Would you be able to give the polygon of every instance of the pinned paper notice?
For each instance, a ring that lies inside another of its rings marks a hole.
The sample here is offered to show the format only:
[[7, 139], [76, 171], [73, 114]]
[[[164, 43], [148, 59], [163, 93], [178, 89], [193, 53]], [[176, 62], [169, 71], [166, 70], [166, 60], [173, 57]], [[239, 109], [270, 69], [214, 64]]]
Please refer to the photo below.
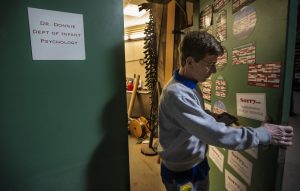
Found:
[[217, 148], [213, 146], [209, 146], [209, 156], [211, 159], [221, 172], [223, 172], [224, 160], [224, 156]]
[[246, 158], [243, 155], [236, 151], [233, 151], [229, 150], [228, 153], [228, 163], [241, 177], [243, 179], [249, 184], [247, 185], [251, 185], [252, 172], [253, 164]]
[[225, 170], [225, 188], [229, 191], [246, 191], [246, 186], [232, 174], [227, 170]]
[[31, 41], [32, 53], [33, 60], [85, 60], [85, 49], [84, 34], [83, 19], [83, 15], [79, 14], [70, 13], [48, 10], [33, 8], [28, 7], [29, 24]]
[[237, 110], [237, 115], [240, 116], [252, 119], [261, 120], [259, 121], [264, 121], [266, 117], [266, 103], [265, 94], [263, 93], [238, 93], [236, 94]]
[[253, 148], [245, 150], [245, 152], [251, 156], [256, 159], [258, 158], [258, 148]]

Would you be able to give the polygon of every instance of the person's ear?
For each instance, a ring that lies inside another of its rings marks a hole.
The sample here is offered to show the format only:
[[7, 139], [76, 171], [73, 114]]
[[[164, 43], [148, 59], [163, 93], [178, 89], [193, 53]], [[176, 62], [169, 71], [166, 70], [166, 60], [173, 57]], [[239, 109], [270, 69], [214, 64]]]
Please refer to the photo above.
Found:
[[186, 63], [187, 65], [191, 65], [194, 61], [193, 57], [190, 56], [186, 58]]

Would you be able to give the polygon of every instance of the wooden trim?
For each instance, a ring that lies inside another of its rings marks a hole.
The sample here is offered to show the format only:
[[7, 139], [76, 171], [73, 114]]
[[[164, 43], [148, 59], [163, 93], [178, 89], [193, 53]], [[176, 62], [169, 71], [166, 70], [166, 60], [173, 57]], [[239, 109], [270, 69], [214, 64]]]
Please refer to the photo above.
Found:
[[166, 39], [166, 52], [165, 67], [164, 84], [165, 84], [169, 81], [172, 76], [173, 70], [173, 64], [174, 38], [173, 32], [175, 24], [175, 0], [172, 0], [172, 1], [168, 3], [167, 15], [167, 20]]

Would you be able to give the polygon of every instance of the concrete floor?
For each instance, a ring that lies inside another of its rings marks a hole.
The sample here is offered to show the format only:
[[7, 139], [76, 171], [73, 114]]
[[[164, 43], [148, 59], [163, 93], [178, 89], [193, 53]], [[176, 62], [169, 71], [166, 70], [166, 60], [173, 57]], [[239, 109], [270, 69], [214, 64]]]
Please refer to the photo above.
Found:
[[[137, 138], [130, 136], [128, 137], [129, 147], [130, 173], [130, 175], [131, 183], [130, 181], [131, 191], [165, 191], [164, 187], [161, 181], [160, 174], [160, 167], [157, 161], [157, 156], [146, 156], [141, 153], [141, 148], [142, 144], [137, 144]], [[290, 117], [290, 123], [294, 128], [295, 133], [293, 146], [289, 147], [286, 152], [286, 160], [284, 174], [283, 183], [283, 187], [282, 191], [300, 191], [300, 127], [300, 92], [294, 92], [294, 112], [298, 114], [298, 115], [294, 117]]]
[[165, 191], [163, 184], [160, 177], [160, 166], [157, 162], [158, 156], [146, 156], [141, 153], [141, 148], [143, 144], [137, 144], [137, 138], [133, 137], [129, 135], [128, 138], [129, 149], [129, 153], [130, 179], [130, 191]]

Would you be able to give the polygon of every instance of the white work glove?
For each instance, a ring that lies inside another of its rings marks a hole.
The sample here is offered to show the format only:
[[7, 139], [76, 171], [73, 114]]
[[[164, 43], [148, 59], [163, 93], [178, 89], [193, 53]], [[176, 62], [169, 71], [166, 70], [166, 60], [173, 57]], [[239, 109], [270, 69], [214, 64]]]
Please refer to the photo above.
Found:
[[269, 132], [271, 136], [270, 143], [270, 144], [275, 145], [288, 146], [292, 145], [292, 141], [294, 133], [293, 132], [293, 127], [291, 126], [284, 126], [272, 124], [266, 123], [263, 124], [263, 125]]

